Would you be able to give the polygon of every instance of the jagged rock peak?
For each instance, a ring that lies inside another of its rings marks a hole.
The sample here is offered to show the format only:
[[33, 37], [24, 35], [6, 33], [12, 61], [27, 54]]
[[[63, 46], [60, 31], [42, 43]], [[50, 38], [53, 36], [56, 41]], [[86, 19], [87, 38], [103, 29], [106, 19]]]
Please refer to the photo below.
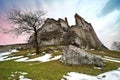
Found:
[[75, 19], [76, 25], [74, 26], [81, 27], [83, 29], [88, 30], [86, 31], [93, 30], [94, 30], [91, 24], [92, 23], [89, 23], [83, 18], [76, 13], [74, 17], [75, 17]]
[[76, 13], [75, 16], [75, 18], [79, 18], [83, 19], [81, 16]]
[[65, 16], [65, 20], [64, 20], [60, 18], [57, 20], [60, 22], [66, 22], [67, 25], [68, 23], [68, 21], [66, 17]]
[[86, 22], [84, 23], [91, 24], [86, 21], [85, 20], [85, 19], [81, 17], [81, 16], [76, 13], [74, 17], [76, 18], [74, 19], [80, 19], [82, 22], [82, 20]]
[[[69, 26], [66, 16], [65, 19], [65, 20], [60, 18], [57, 20], [56, 20], [52, 18], [47, 18], [44, 23], [48, 23], [46, 24], [52, 23], [56, 23], [62, 27], [64, 27], [66, 25], [68, 28]], [[64, 26], [62, 25], [65, 24]]]
[[44, 23], [56, 22], [58, 21], [52, 18], [47, 18]]
[[56, 20], [52, 18], [47, 18], [44, 23], [53, 22], [58, 22], [58, 23], [62, 22], [66, 22], [68, 24], [67, 18], [65, 16], [65, 20], [60, 18], [57, 20]]

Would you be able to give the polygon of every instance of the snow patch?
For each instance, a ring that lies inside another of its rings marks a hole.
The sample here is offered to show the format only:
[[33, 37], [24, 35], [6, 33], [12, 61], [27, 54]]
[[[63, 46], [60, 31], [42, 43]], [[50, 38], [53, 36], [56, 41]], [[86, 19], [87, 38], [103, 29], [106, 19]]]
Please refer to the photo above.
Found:
[[[0, 53], [0, 61], [11, 60], [15, 58], [8, 58], [7, 60], [8, 55], [14, 52], [20, 52], [18, 50], [14, 49], [15, 50], [11, 50], [8, 52], [4, 52]], [[16, 56], [16, 58], [17, 58], [17, 57]], [[18, 58], [19, 58], [19, 57], [18, 56]]]
[[33, 80], [31, 79], [25, 78], [23, 75], [20, 75], [19, 78], [19, 80]]
[[53, 51], [56, 52], [58, 52], [58, 50]]
[[21, 58], [13, 61], [20, 62], [27, 62], [28, 57], [24, 57], [26, 58]]
[[30, 53], [26, 56], [33, 56], [37, 54], [35, 53], [30, 54], [32, 53]]
[[101, 70], [103, 68], [101, 67], [92, 67], [95, 69]]
[[44, 62], [51, 61], [49, 59], [51, 56], [51, 54], [46, 54], [43, 56], [31, 59], [27, 60], [30, 61], [39, 61]]
[[10, 75], [13, 77], [16, 75], [12, 74]]
[[110, 56], [106, 56], [102, 59], [109, 61], [120, 63], [120, 59], [116, 58], [108, 57]]
[[94, 49], [89, 49], [92, 50], [96, 50]]
[[31, 59], [27, 58], [29, 57], [21, 58], [14, 61], [21, 62], [28, 62], [35, 61], [46, 62], [54, 60], [57, 60], [61, 58], [61, 55], [53, 57], [54, 58], [50, 58], [53, 56], [50, 54], [46, 54], [42, 56], [35, 58]]
[[15, 57], [7, 58], [3, 59], [6, 61], [7, 60], [11, 60], [21, 58], [24, 56], [17, 56]]
[[112, 80], [110, 79], [114, 80], [112, 79], [116, 80], [120, 80], [120, 72], [117, 68], [117, 70], [115, 70], [103, 73], [103, 74], [98, 75], [98, 77], [102, 79], [103, 80]]
[[29, 73], [18, 71], [14, 71], [16, 72], [11, 72], [11, 74], [9, 78], [8, 79], [12, 80], [16, 80], [16, 79], [18, 75], [19, 80], [33, 80], [31, 79], [26, 78], [23, 76], [28, 74]]
[[71, 73], [67, 73], [67, 77], [66, 75], [62, 76], [68, 80], [97, 80], [97, 77], [88, 75], [86, 74], [79, 73], [73, 72], [69, 72]]
[[120, 80], [120, 68], [116, 69], [118, 70], [115, 70], [103, 73], [97, 76], [93, 76], [85, 74], [73, 72], [67, 73], [67, 75], [64, 75], [62, 79], [64, 78], [68, 80]]
[[23, 75], [27, 75], [29, 73], [24, 72], [20, 73]]
[[42, 52], [44, 54], [47, 52]]
[[56, 56], [50, 59], [53, 60], [57, 60], [61, 58], [61, 55], [57, 55], [59, 56]]
[[11, 52], [20, 52], [18, 50], [14, 49], [12, 50], [9, 51]]

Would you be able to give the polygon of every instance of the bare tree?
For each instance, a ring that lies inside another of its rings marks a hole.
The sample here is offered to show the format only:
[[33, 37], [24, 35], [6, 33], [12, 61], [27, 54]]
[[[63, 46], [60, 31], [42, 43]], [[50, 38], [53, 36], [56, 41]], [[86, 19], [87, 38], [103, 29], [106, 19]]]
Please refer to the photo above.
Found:
[[120, 42], [114, 41], [111, 46], [111, 49], [116, 51], [120, 51]]
[[36, 50], [36, 54], [37, 54], [41, 51], [39, 51], [38, 36], [37, 38], [38, 34], [37, 30], [42, 26], [42, 25], [44, 21], [45, 20], [43, 16], [45, 15], [45, 12], [42, 10], [35, 11], [33, 12], [21, 10], [17, 10], [13, 9], [10, 11], [9, 10], [8, 17], [7, 16], [8, 20], [9, 20], [18, 27], [13, 27], [8, 31], [11, 32], [12, 32], [16, 34], [17, 35], [19, 35], [23, 33], [34, 33], [35, 43]]

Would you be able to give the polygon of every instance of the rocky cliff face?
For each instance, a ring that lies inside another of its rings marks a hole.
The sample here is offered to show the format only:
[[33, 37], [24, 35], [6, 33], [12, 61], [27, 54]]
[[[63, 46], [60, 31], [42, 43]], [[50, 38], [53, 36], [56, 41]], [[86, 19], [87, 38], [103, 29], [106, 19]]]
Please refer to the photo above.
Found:
[[75, 14], [75, 17], [76, 25], [72, 26], [69, 30], [70, 31], [76, 32], [74, 33], [78, 36], [75, 40], [76, 43], [79, 44], [80, 47], [84, 49], [86, 48], [89, 49], [93, 48], [94, 49], [101, 49], [106, 48], [100, 41], [97, 36], [91, 24], [86, 21], [81, 17], [77, 14]]
[[[40, 46], [49, 45], [73, 45], [81, 48], [82, 49], [107, 49], [100, 41], [97, 36], [91, 24], [86, 21], [81, 17], [77, 14], [75, 14], [75, 17], [76, 25], [70, 26], [68, 24], [67, 19], [66, 17], [64, 21], [63, 19], [56, 20], [48, 18], [44, 23], [42, 27], [38, 30], [38, 38], [39, 44]], [[34, 33], [30, 38], [28, 42], [32, 44], [34, 44]]]

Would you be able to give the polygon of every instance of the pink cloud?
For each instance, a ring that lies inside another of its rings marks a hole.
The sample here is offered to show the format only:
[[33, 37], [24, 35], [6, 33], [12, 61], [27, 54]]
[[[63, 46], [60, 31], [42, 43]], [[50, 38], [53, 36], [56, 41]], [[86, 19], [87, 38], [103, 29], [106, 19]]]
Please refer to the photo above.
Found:
[[16, 37], [12, 37], [14, 36], [10, 34], [0, 34], [0, 45], [15, 44], [18, 43], [26, 43], [27, 41], [27, 35], [23, 36]]
[[11, 23], [6, 20], [0, 19], [0, 30], [1, 28], [0, 37], [0, 45], [14, 44], [19, 43], [23, 43], [27, 42], [28, 35], [22, 35], [18, 37], [15, 36], [17, 35], [11, 34], [3, 34], [2, 32], [2, 28], [7, 29], [9, 29], [12, 25], [13, 24], [9, 24]]

